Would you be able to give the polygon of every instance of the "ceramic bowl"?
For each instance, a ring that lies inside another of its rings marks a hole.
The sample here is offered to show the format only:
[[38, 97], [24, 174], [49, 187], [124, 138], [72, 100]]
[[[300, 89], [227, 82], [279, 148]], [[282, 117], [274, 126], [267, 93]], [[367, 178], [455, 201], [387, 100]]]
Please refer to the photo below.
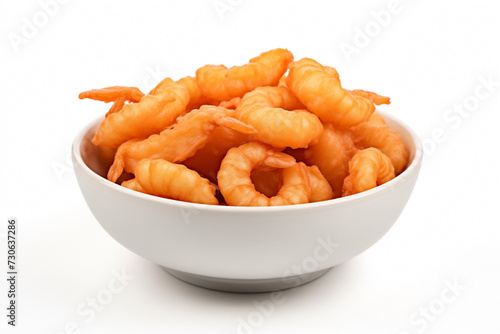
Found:
[[266, 207], [234, 207], [197, 204], [162, 198], [133, 191], [108, 181], [105, 177], [110, 162], [91, 141], [102, 119], [98, 119], [83, 128], [74, 141], [72, 155], [76, 176], [82, 193], [93, 215], [110, 236], [134, 253], [163, 267], [172, 275], [189, 283], [212, 289], [236, 292], [261, 292], [291, 288], [318, 278], [331, 268], [360, 254], [379, 240], [397, 220], [409, 199], [417, 179], [421, 165], [423, 152], [419, 139], [411, 129], [391, 116], [381, 112], [388, 126], [400, 134], [410, 153], [409, 164], [405, 171], [391, 181], [368, 191], [347, 197], [321, 202], [288, 206]]

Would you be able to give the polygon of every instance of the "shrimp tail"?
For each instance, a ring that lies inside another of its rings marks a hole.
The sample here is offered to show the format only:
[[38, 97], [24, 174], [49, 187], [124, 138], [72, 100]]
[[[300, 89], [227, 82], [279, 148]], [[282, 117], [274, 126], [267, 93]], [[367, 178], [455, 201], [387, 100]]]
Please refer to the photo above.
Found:
[[117, 152], [113, 163], [108, 172], [107, 176], [108, 180], [112, 182], [116, 182], [116, 181], [121, 175], [125, 166], [125, 162], [123, 157], [121, 153]]
[[296, 162], [295, 158], [289, 155], [282, 152], [273, 152], [273, 153], [266, 157], [264, 161], [263, 160], [263, 165], [267, 167], [278, 168], [288, 168], [293, 166], [297, 163]]
[[120, 111], [123, 107], [127, 99], [127, 97], [126, 96], [122, 96], [117, 98], [108, 112], [106, 113], [105, 117], [107, 117], [111, 114]]
[[214, 121], [216, 124], [222, 126], [226, 127], [241, 133], [246, 134], [253, 134], [257, 133], [257, 131], [253, 126], [243, 122], [235, 118], [231, 117], [222, 117]]

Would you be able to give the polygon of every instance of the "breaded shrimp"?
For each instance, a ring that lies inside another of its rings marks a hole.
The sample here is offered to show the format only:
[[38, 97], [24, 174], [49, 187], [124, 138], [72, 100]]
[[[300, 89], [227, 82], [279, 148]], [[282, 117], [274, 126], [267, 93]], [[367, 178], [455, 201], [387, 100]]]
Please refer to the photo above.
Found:
[[317, 116], [307, 111], [299, 100], [286, 87], [260, 87], [244, 95], [236, 110], [236, 117], [242, 121], [255, 127], [258, 131], [257, 138], [260, 141], [278, 147], [305, 148], [312, 142], [316, 141], [323, 131], [323, 125]]
[[334, 192], [334, 197], [341, 197], [343, 181], [349, 172], [348, 168], [350, 160], [357, 150], [349, 132], [338, 128], [331, 124], [325, 124], [323, 133], [319, 138], [317, 143], [304, 150], [303, 153], [294, 154], [294, 156], [302, 156], [301, 160], [305, 161], [309, 165], [316, 165], [328, 181]]
[[390, 158], [394, 167], [396, 175], [400, 174], [406, 167], [409, 157], [409, 153], [401, 138], [397, 132], [391, 129], [386, 125], [379, 125], [368, 122], [364, 122], [350, 129], [353, 135], [354, 142], [362, 148], [374, 147], [377, 148]]
[[149, 94], [143, 97], [140, 102], [126, 105], [120, 111], [110, 115], [102, 121], [99, 128], [92, 141], [96, 145], [104, 145], [112, 148], [116, 148], [126, 141], [131, 139], [140, 138], [145, 138], [164, 129], [175, 121], [175, 120], [184, 110], [189, 101], [189, 93], [184, 87], [167, 78], [158, 84], [158, 86]]
[[[283, 184], [283, 178], [282, 176], [284, 169], [273, 168], [269, 170], [260, 168], [262, 169], [254, 169], [251, 174], [251, 179], [257, 191], [268, 197], [276, 196]], [[306, 166], [306, 171], [309, 181], [311, 192], [309, 199], [309, 202], [314, 202], [328, 200], [333, 198], [333, 192], [327, 180], [319, 170], [317, 166]]]
[[241, 97], [246, 93], [260, 86], [276, 86], [283, 75], [287, 70], [288, 64], [293, 60], [293, 56], [291, 52], [285, 49], [275, 49], [263, 53], [256, 57], [250, 60], [248, 64], [241, 66], [236, 66], [229, 68], [223, 65], [206, 65], [200, 68], [196, 72], [196, 79], [203, 94], [211, 99], [220, 101], [227, 100], [236, 97]]
[[343, 186], [342, 196], [346, 196], [362, 192], [373, 188], [389, 181], [395, 177], [394, 168], [389, 158], [379, 150], [375, 148], [367, 148], [356, 153], [353, 157], [349, 164], [349, 175], [345, 178]]
[[[275, 149], [267, 145], [257, 142], [252, 142], [230, 149], [222, 161], [220, 169], [218, 173], [218, 182], [220, 191], [228, 205], [251, 206], [263, 206], [286, 205], [304, 203], [308, 203], [311, 191], [305, 165], [302, 163], [296, 163], [294, 158]], [[259, 192], [255, 188], [252, 182], [251, 175], [252, 169], [264, 166], [279, 168], [284, 168], [283, 173], [283, 185], [275, 196], [270, 198]]]
[[177, 123], [158, 134], [154, 134], [144, 140], [131, 140], [121, 145], [118, 149], [113, 163], [108, 172], [108, 179], [114, 183], [122, 173], [124, 168], [128, 172], [134, 173], [135, 166], [141, 159], [156, 159], [160, 158], [172, 162], [180, 162], [194, 155], [196, 151], [205, 145], [211, 132], [215, 129], [217, 125], [228, 127], [236, 131], [243, 133], [255, 133], [256, 131], [253, 127], [233, 118], [235, 111], [219, 107], [206, 105], [198, 109], [191, 111], [179, 119]]
[[203, 105], [208, 104], [213, 104], [214, 101], [203, 95], [201, 91], [195, 78], [190, 76], [188, 76], [178, 80], [177, 83], [185, 87], [188, 92], [190, 97], [188, 105], [186, 107], [186, 111], [190, 111], [194, 109], [197, 109]]
[[135, 175], [138, 182], [143, 189], [149, 194], [162, 197], [197, 203], [217, 205], [218, 201], [215, 196], [216, 187], [206, 179], [201, 177], [198, 173], [189, 169], [184, 165], [172, 163], [162, 159], [156, 159], [152, 160], [146, 159], [138, 163], [135, 170]]
[[311, 194], [309, 200], [311, 202], [316, 202], [321, 201], [333, 199], [334, 195], [333, 191], [325, 176], [321, 172], [317, 166], [307, 166], [306, 170], [309, 180], [311, 190]]
[[101, 89], [86, 91], [81, 93], [78, 98], [83, 99], [87, 98], [101, 101], [108, 103], [109, 102], [114, 102], [112, 106], [106, 115], [106, 117], [113, 113], [117, 112], [121, 110], [125, 104], [125, 102], [131, 102], [136, 103], [140, 101], [144, 95], [138, 88], [134, 87], [116, 86]]
[[317, 62], [308, 58], [304, 58], [289, 65], [290, 70], [287, 79], [287, 86], [309, 110], [318, 116], [322, 121], [336, 124], [337, 126], [347, 127], [355, 125], [367, 120], [375, 109], [374, 103], [360, 96], [352, 95], [347, 91], [341, 87], [339, 79], [331, 69], [326, 68]]
[[209, 135], [204, 147], [200, 148], [193, 156], [181, 162], [189, 168], [198, 172], [202, 176], [208, 179], [213, 183], [217, 183], [217, 175], [222, 159], [230, 148], [239, 146], [250, 141], [255, 141], [252, 135], [242, 133], [223, 126], [217, 126]]

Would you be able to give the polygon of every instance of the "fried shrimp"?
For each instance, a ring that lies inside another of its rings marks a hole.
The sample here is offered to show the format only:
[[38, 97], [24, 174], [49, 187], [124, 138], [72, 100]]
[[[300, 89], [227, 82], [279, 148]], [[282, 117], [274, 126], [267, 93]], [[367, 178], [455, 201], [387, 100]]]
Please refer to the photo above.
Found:
[[89, 98], [90, 99], [102, 101], [107, 103], [110, 102], [114, 102], [111, 108], [106, 115], [106, 117], [113, 113], [117, 112], [121, 110], [125, 104], [125, 102], [131, 102], [136, 103], [140, 101], [144, 95], [138, 88], [134, 87], [116, 86], [82, 92], [79, 96], [80, 100], [81, 99]]
[[[218, 173], [218, 179], [220, 191], [228, 205], [253, 206], [263, 206], [286, 205], [304, 203], [308, 203], [311, 192], [305, 164], [301, 163], [296, 163], [294, 158], [267, 145], [256, 142], [252, 142], [230, 149], [222, 161], [220, 169]], [[252, 170], [262, 166], [280, 168], [284, 168], [282, 174], [283, 182], [282, 186], [276, 195], [270, 198], [259, 192], [255, 188], [252, 182], [251, 175]]]
[[[268, 197], [276, 196], [283, 184], [283, 178], [282, 176], [284, 169], [273, 168], [269, 170], [265, 169], [254, 169], [251, 174], [251, 179], [257, 191]], [[330, 185], [317, 166], [306, 166], [306, 172], [308, 177], [311, 190], [309, 202], [314, 202], [328, 200], [333, 198], [333, 192]]]
[[134, 172], [135, 166], [141, 159], [163, 159], [174, 163], [182, 161], [194, 155], [196, 151], [204, 146], [213, 130], [218, 126], [224, 126], [239, 132], [249, 134], [257, 132], [253, 127], [233, 118], [235, 111], [219, 107], [205, 105], [198, 109], [191, 111], [179, 119], [177, 123], [157, 134], [152, 135], [144, 140], [131, 140], [121, 145], [118, 149], [113, 163], [108, 172], [108, 179], [114, 183], [122, 173], [124, 168], [127, 172]]
[[260, 87], [244, 95], [236, 110], [236, 117], [242, 121], [255, 127], [258, 131], [257, 138], [260, 141], [278, 147], [305, 148], [312, 142], [316, 141], [323, 131], [323, 125], [317, 116], [307, 111], [299, 100], [286, 87]]
[[255, 141], [252, 135], [242, 133], [223, 126], [217, 126], [210, 134], [206, 142], [206, 145], [200, 149], [191, 157], [181, 162], [189, 168], [194, 170], [204, 177], [208, 178], [212, 182], [217, 183], [217, 175], [222, 159], [230, 148], [239, 146], [248, 142]]
[[353, 135], [354, 142], [362, 148], [374, 147], [378, 149], [390, 158], [394, 167], [396, 175], [400, 174], [405, 168], [408, 162], [409, 154], [407, 149], [398, 133], [390, 128], [386, 125], [378, 125], [368, 122], [364, 122], [350, 129]]
[[304, 58], [289, 65], [290, 70], [287, 79], [287, 86], [309, 110], [318, 116], [322, 121], [336, 124], [340, 126], [347, 127], [355, 125], [367, 120], [375, 109], [374, 103], [360, 96], [352, 95], [346, 90], [341, 87], [339, 79], [331, 69], [326, 68], [317, 62], [308, 58]]
[[148, 193], [157, 196], [196, 203], [209, 204], [217, 205], [219, 203], [215, 196], [216, 187], [206, 179], [201, 177], [198, 173], [189, 169], [184, 165], [172, 163], [162, 159], [156, 159], [152, 160], [146, 159], [138, 163], [135, 172], [136, 178], [141, 187]]
[[349, 90], [348, 92], [352, 95], [359, 96], [363, 97], [371, 101], [375, 104], [377, 105], [386, 104], [390, 104], [390, 98], [388, 97], [382, 96], [370, 91], [360, 90]]
[[195, 78], [190, 76], [188, 76], [178, 80], [177, 83], [185, 87], [188, 92], [190, 97], [188, 105], [186, 107], [186, 111], [191, 111], [189, 110], [197, 109], [205, 104], [212, 104], [213, 101], [203, 95], [201, 91]]
[[367, 148], [356, 153], [353, 157], [349, 164], [349, 175], [345, 178], [343, 187], [342, 196], [346, 196], [362, 192], [373, 188], [389, 181], [395, 177], [394, 168], [389, 158], [379, 150], [375, 148]]
[[331, 124], [325, 124], [323, 133], [319, 138], [317, 143], [304, 150], [303, 155], [303, 160], [309, 165], [316, 165], [327, 180], [332, 188], [334, 193], [334, 197], [340, 197], [344, 178], [349, 174], [349, 162], [357, 150], [349, 132], [340, 129]]
[[260, 86], [276, 86], [283, 75], [287, 70], [288, 64], [293, 61], [293, 56], [291, 52], [285, 49], [275, 49], [263, 53], [256, 57], [250, 60], [248, 64], [241, 66], [236, 66], [229, 68], [223, 65], [206, 65], [200, 68], [196, 72], [196, 79], [201, 90], [204, 95], [211, 99], [220, 101], [227, 100], [236, 97], [241, 97], [246, 93]]
[[189, 92], [182, 86], [175, 83], [170, 79], [165, 79], [149, 94], [143, 97], [140, 102], [126, 105], [120, 111], [110, 115], [102, 121], [99, 128], [92, 141], [96, 145], [102, 145], [115, 148], [126, 141], [135, 138], [145, 138], [164, 129], [173, 122], [184, 110], [189, 101]]
[[315, 202], [327, 200], [332, 199], [334, 195], [333, 191], [330, 185], [325, 177], [321, 172], [317, 166], [307, 166], [307, 169], [306, 169], [309, 180], [311, 190], [311, 194], [309, 200], [311, 202]]

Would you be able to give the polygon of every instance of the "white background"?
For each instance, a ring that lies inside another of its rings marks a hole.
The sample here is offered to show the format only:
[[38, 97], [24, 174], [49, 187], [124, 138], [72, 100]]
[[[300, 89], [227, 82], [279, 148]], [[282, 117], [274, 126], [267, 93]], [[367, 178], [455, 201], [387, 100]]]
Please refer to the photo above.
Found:
[[[342, 1], [266, 1], [262, 0], [148, 1], [72, 1], [56, 6], [43, 6], [50, 0], [0, 1], [1, 177], [1, 268], [5, 272], [5, 224], [9, 216], [19, 218], [18, 327], [9, 327], [2, 306], [0, 332], [4, 333], [68, 333], [196, 333], [500, 333], [499, 203], [500, 45], [499, 1], [448, 1], [412, 0]], [[296, 58], [310, 57], [339, 70], [344, 87], [372, 90], [392, 98], [392, 105], [381, 108], [409, 124], [426, 144], [425, 160], [417, 186], [400, 219], [382, 240], [366, 252], [310, 284], [284, 294], [283, 302], [263, 312], [255, 306], [269, 301], [269, 294], [251, 295], [228, 294], [203, 289], [180, 282], [155, 265], [131, 253], [108, 236], [92, 216], [79, 191], [69, 159], [69, 146], [78, 130], [110, 107], [103, 103], [77, 99], [81, 91], [115, 85], [137, 86], [146, 91], [166, 75], [175, 79], [192, 74], [203, 64], [241, 65], [261, 52], [278, 47], [288, 48]], [[77, 309], [107, 288], [115, 270], [134, 277], [94, 316], [78, 314]], [[461, 286], [451, 302], [443, 303], [441, 293], [450, 283]], [[7, 305], [6, 279], [0, 279], [0, 305]], [[357, 50], [353, 54], [341, 51], [348, 45]], [[368, 30], [370, 36], [363, 40], [360, 31]], [[454, 106], [462, 107], [462, 115], [452, 111]], [[426, 321], [421, 312], [431, 312]], [[390, 15], [382, 15], [389, 7]]]

